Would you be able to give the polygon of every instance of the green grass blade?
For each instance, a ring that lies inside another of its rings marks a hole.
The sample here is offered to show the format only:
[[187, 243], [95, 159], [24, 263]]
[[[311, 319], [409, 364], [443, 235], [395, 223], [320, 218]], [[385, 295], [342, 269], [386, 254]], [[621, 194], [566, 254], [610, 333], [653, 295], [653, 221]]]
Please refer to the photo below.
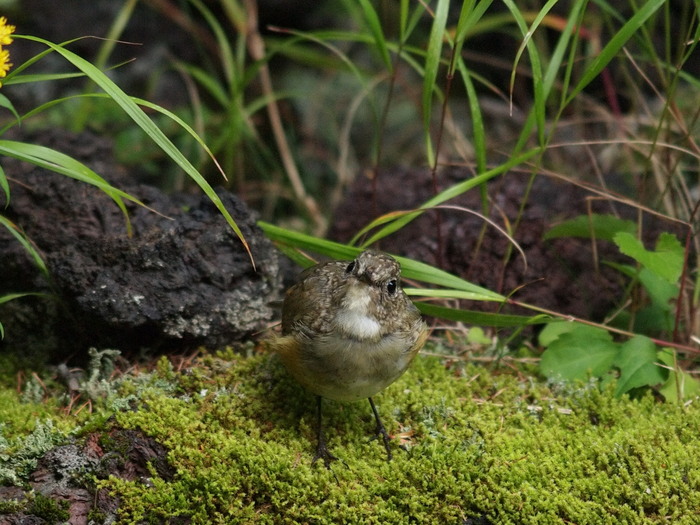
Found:
[[[10, 81], [3, 81], [3, 85], [15, 85], [40, 82], [52, 82], [58, 80], [64, 80], [78, 78], [86, 78], [85, 74], [81, 72], [75, 73], [45, 73], [13, 75]], [[129, 60], [113, 65], [105, 70], [109, 71], [126, 65], [134, 60]], [[22, 64], [24, 66], [31, 61], [31, 60]], [[47, 53], [53, 52], [49, 50]], [[42, 53], [44, 56], [46, 53]]]
[[455, 290], [483, 296], [483, 300], [494, 301], [505, 301], [504, 297], [487, 289], [474, 284], [450, 273], [422, 262], [398, 256], [394, 256], [401, 265], [403, 276], [406, 278], [444, 287], [451, 291]]
[[649, 0], [635, 10], [633, 15], [623, 26], [609, 41], [586, 69], [575, 88], [571, 91], [566, 101], [567, 106], [591, 81], [597, 77], [600, 73], [617, 55], [620, 50], [626, 43], [631, 38], [639, 31], [647, 20], [661, 7], [665, 4], [665, 0]]
[[[20, 76], [21, 72], [51, 53], [52, 49], [47, 49], [35, 55], [21, 64], [11, 69], [3, 81], [3, 85], [14, 81], [14, 77]], [[80, 38], [77, 38], [64, 43], [64, 45], [80, 40]], [[27, 37], [15, 34], [13, 38], [21, 39]], [[86, 36], [81, 38], [87, 38]]]
[[134, 197], [112, 186], [105, 180], [82, 163], [65, 154], [43, 146], [7, 140], [0, 140], [0, 155], [16, 158], [89, 184], [96, 186], [113, 199], [124, 215], [127, 222], [127, 232], [132, 233], [127, 210], [122, 199], [126, 199], [148, 208], [145, 204]]
[[443, 203], [475, 187], [480, 185], [522, 163], [541, 152], [541, 148], [534, 148], [524, 153], [512, 158], [503, 164], [465, 181], [452, 186], [441, 192], [421, 205], [419, 210], [402, 216], [392, 222], [380, 230], [362, 245], [368, 246], [387, 236], [399, 230], [415, 219], [427, 210], [433, 207]]
[[61, 46], [40, 38], [25, 35], [17, 38], [22, 38], [42, 43], [63, 57], [84, 73], [108, 94], [151, 139], [179, 166], [196, 182], [219, 210], [241, 241], [249, 255], [252, 263], [254, 265], [253, 257], [249, 246], [240, 229], [214, 190], [198, 171], [134, 101], [119, 88], [112, 80], [86, 60]]
[[229, 95], [222, 84], [217, 81], [218, 80], [205, 70], [192, 64], [180, 61], [174, 61], [175, 67], [179, 70], [193, 78], [199, 85], [203, 87], [210, 96], [222, 107], [228, 107], [231, 102]]
[[441, 298], [450, 299], [460, 299], [474, 301], [480, 301], [503, 302], [505, 297], [485, 289], [481, 288], [474, 284], [474, 291], [447, 289], [409, 288], [404, 288], [407, 294], [412, 296], [419, 297]]
[[369, 0], [360, 0], [359, 2], [363, 12], [365, 20], [378, 50], [387, 72], [391, 73], [393, 69], [390, 55], [382, 26], [376, 11]]
[[[38, 252], [29, 240], [20, 230], [16, 225], [4, 216], [0, 215], [0, 224], [4, 226], [18, 241], [25, 249], [41, 272], [45, 277], [49, 276], [48, 268]], [[0, 301], [0, 303], [5, 301]]]
[[113, 21], [105, 38], [93, 62], [95, 66], [101, 69], [106, 67], [109, 58], [133, 15], [134, 10], [139, 0], [126, 0], [122, 5]]
[[[587, 0], [579, 0], [574, 3], [567, 17], [567, 23], [562, 32], [552, 54], [544, 74], [543, 83], [543, 94], [546, 100], [551, 93], [564, 59], [564, 56], [574, 33], [574, 31], [581, 22], [580, 18]], [[572, 73], [573, 64], [568, 64], [566, 72], [567, 77]], [[568, 84], [568, 77], [565, 84]]]
[[438, 318], [454, 321], [462, 322], [477, 326], [506, 327], [520, 327], [527, 325], [543, 324], [548, 322], [552, 319], [543, 315], [527, 316], [504, 314], [481, 312], [447, 307], [421, 302], [415, 302], [416, 305], [423, 314]]
[[292, 246], [302, 250], [307, 250], [334, 258], [338, 259], [349, 258], [354, 258], [361, 250], [343, 244], [321, 239], [305, 234], [293, 231], [262, 221], [258, 221], [258, 225], [270, 240]]
[[[461, 57], [461, 52], [464, 43], [471, 30], [482, 17], [492, 2], [492, 0], [479, 1], [475, 4], [475, 0], [469, 0], [463, 2], [455, 31], [454, 46], [453, 56], [457, 57]], [[456, 59], [451, 65], [450, 75], [453, 75], [457, 65]]]
[[62, 174], [97, 187], [106, 193], [116, 201], [126, 199], [145, 207], [146, 205], [131, 195], [109, 184], [106, 180], [82, 163], [63, 153], [40, 145], [1, 139], [0, 144], [0, 154], [19, 159]]
[[528, 51], [534, 96], [533, 109], [537, 128], [538, 140], [540, 144], [544, 144], [546, 113], [546, 99], [544, 91], [542, 62], [539, 51], [533, 40], [532, 36], [544, 18], [557, 2], [557, 0], [549, 0], [538, 13], [529, 28], [519, 6], [518, 8], [512, 0], [504, 0], [519, 28], [523, 35], [523, 41], [516, 55], [513, 66], [510, 82], [511, 98], [513, 91], [517, 66], [524, 51]]
[[457, 67], [460, 74], [467, 93], [467, 97], [469, 105], [472, 125], [473, 141], [477, 173], [482, 173], [486, 171], [487, 162], [486, 139], [486, 134], [481, 109], [479, 103], [479, 97], [477, 93], [469, 71], [461, 56], [457, 61]]
[[47, 297], [47, 294], [43, 293], [33, 292], [28, 292], [24, 293], [12, 293], [0, 296], [0, 304], [1, 304], [20, 298], [28, 296], [32, 296]]
[[5, 195], [5, 208], [9, 207], [10, 199], [10, 190], [6, 175], [4, 170], [0, 164], [0, 187]]
[[399, 38], [400, 42], [405, 42], [407, 38], [408, 34], [408, 28], [409, 0], [400, 0], [399, 15]]
[[439, 0], [435, 10], [435, 15], [431, 29], [427, 49], [423, 81], [422, 102], [423, 124], [426, 146], [427, 162], [429, 166], [434, 166], [435, 160], [431, 136], [432, 104], [433, 98], [436, 88], [437, 76], [442, 57], [442, 49], [448, 11], [449, 11], [449, 0]]
[[[337, 56], [347, 68], [360, 82], [363, 88], [367, 89], [367, 79], [368, 75], [360, 70], [344, 51], [329, 42], [329, 40], [334, 40], [372, 44], [372, 39], [367, 35], [354, 33], [346, 31], [324, 31], [306, 32], [286, 29], [282, 30], [278, 30], [286, 34], [290, 34], [295, 36], [302, 40], [313, 42], [327, 49]], [[278, 49], [283, 49], [279, 46]]]
[[19, 114], [18, 114], [11, 101], [4, 95], [0, 93], [0, 107], [2, 107], [8, 109], [14, 115], [18, 122], [20, 119]]
[[477, 172], [480, 173], [485, 171], [487, 162], [485, 132], [479, 101], [471, 76], [461, 55], [461, 51], [465, 40], [472, 29], [482, 17], [491, 4], [493, 0], [479, 1], [474, 6], [474, 1], [464, 2], [460, 14], [456, 30], [454, 59], [452, 67], [459, 71], [467, 93], [470, 111]]
[[190, 0], [193, 4], [200, 12], [215, 35], [217, 43], [217, 48], [221, 55], [221, 65], [227, 83], [231, 89], [235, 82], [236, 74], [235, 69], [236, 63], [229, 39], [226, 33], [214, 14], [199, 0]]
[[81, 73], [55, 73], [53, 74], [27, 74], [14, 77], [10, 82], [3, 82], [3, 85], [15, 85], [40, 82], [44, 82], [77, 78], [83, 78], [86, 76]]
[[[384, 224], [390, 223], [397, 219], [397, 217], [401, 217], [413, 213], [417, 213], [419, 210], [397, 210], [384, 214], [370, 222], [359, 230], [347, 244], [352, 246], [356, 245], [363, 236], [375, 228]], [[364, 243], [359, 246], [365, 248], [368, 244]]]
[[[35, 292], [28, 292], [26, 293], [12, 293], [0, 296], [0, 304], [1, 304], [17, 299], [28, 296], [35, 296], [46, 297], [47, 294]], [[2, 323], [0, 323], [0, 340], [4, 339], [5, 332]]]
[[[272, 241], [296, 247], [303, 250], [307, 250], [338, 259], [353, 259], [362, 249], [322, 239], [276, 226], [259, 220], [258, 225]], [[398, 256], [396, 258], [402, 266], [402, 273], [405, 278], [433, 284], [456, 290], [482, 295], [494, 301], [504, 301], [504, 297], [491, 291], [473, 284], [449, 273], [421, 262]]]
[[426, 5], [422, 2], [416, 2], [414, 11], [408, 16], [408, 9], [409, 2], [405, 2], [405, 9], [403, 0], [402, 2], [401, 42], [405, 43], [418, 25], [426, 9]]

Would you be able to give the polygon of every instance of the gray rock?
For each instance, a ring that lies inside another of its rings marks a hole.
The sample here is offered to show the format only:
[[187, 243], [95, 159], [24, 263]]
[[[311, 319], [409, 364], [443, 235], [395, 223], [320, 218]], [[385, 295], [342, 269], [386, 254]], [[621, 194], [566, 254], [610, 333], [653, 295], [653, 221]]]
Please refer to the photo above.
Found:
[[111, 153], [102, 140], [83, 135], [66, 140], [79, 143], [77, 158], [100, 163], [100, 173], [114, 185], [143, 201], [162, 215], [127, 202], [134, 235], [128, 236], [125, 219], [115, 203], [98, 188], [40, 169], [2, 161], [11, 182], [11, 199], [5, 215], [22, 227], [41, 252], [49, 268], [50, 280], [43, 279], [24, 249], [5, 231], [0, 231], [0, 294], [25, 291], [51, 291], [53, 298], [21, 299], [4, 304], [0, 313], [7, 337], [2, 344], [19, 350], [36, 351], [36, 345], [51, 344], [53, 357], [78, 352], [84, 355], [88, 347], [108, 347], [123, 350], [179, 350], [202, 346], [214, 348], [236, 342], [264, 328], [274, 315], [270, 304], [279, 298], [281, 283], [277, 251], [256, 225], [254, 218], [241, 199], [222, 189], [216, 191], [242, 231], [251, 248], [257, 266], [255, 271], [240, 240], [208, 198], [181, 194], [169, 196], [150, 186], [127, 183], [114, 165], [104, 161]]

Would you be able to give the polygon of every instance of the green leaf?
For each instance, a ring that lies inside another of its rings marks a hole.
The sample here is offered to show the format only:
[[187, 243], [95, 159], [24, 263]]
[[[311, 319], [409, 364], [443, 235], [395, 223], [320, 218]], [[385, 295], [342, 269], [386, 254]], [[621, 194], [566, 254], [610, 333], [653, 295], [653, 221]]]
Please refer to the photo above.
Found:
[[492, 343], [492, 339], [485, 332], [481, 327], [477, 326], [471, 326], [467, 334], [467, 341], [472, 344], [487, 345]]
[[389, 235], [394, 232], [399, 230], [428, 210], [462, 194], [470, 189], [478, 186], [528, 160], [535, 155], [540, 152], [540, 148], [534, 148], [519, 155], [510, 158], [504, 163], [481, 174], [454, 185], [442, 191], [421, 205], [417, 211], [401, 215], [374, 234], [362, 246], [368, 246]]
[[0, 187], [5, 195], [5, 208], [9, 207], [10, 199], [10, 189], [4, 169], [0, 165]]
[[545, 240], [554, 238], [567, 237], [592, 238], [613, 241], [614, 236], [620, 232], [625, 232], [633, 235], [636, 231], [636, 224], [632, 221], [620, 219], [612, 215], [594, 214], [589, 215], [581, 215], [572, 219], [563, 222], [551, 228], [544, 236]]
[[[49, 276], [49, 272], [47, 267], [41, 256], [30, 241], [16, 225], [4, 216], [0, 215], [0, 225], [4, 226], [17, 240], [22, 245], [26, 251], [33, 259], [35, 264], [44, 276], [48, 278]], [[0, 300], [0, 303], [5, 301]]]
[[679, 287], [676, 283], [671, 283], [654, 272], [644, 267], [639, 273], [639, 280], [647, 291], [653, 304], [666, 311], [671, 311], [673, 308], [671, 301], [677, 298], [679, 293]]
[[644, 336], [637, 335], [620, 346], [614, 365], [620, 370], [620, 374], [614, 395], [619, 396], [635, 388], [646, 386], [652, 386], [665, 382], [669, 373], [655, 363], [658, 359], [656, 346], [651, 339]]
[[387, 72], [392, 72], [393, 67], [391, 61], [390, 55], [387, 47], [387, 43], [381, 23], [376, 11], [369, 0], [360, 0], [360, 4], [367, 24], [381, 57]]
[[613, 341], [611, 335], [605, 330], [584, 325], [576, 325], [574, 329], [562, 334], [554, 340], [543, 354], [540, 363], [540, 369], [542, 374], [549, 378], [559, 378], [569, 380], [586, 380], [591, 376], [600, 377], [610, 370], [618, 353], [618, 347]]
[[546, 348], [555, 340], [563, 334], [570, 332], [580, 325], [571, 322], [562, 320], [558, 320], [549, 323], [543, 328], [538, 337], [539, 345]]
[[18, 114], [11, 101], [4, 95], [0, 93], [0, 107], [3, 107], [11, 111], [17, 120], [18, 122], [20, 119], [19, 114]]
[[659, 8], [665, 4], [665, 0], [648, 0], [647, 2], [634, 9], [634, 13], [618, 32], [614, 34], [585, 70], [577, 85], [572, 89], [567, 98], [565, 105], [567, 105], [594, 79], [598, 76], [605, 67], [616, 57], [618, 53], [631, 37], [638, 33], [648, 18], [652, 16]]
[[666, 401], [671, 402], [681, 402], [694, 397], [700, 394], [700, 380], [689, 374], [681, 370], [676, 363], [675, 351], [669, 348], [665, 348], [657, 354], [659, 361], [668, 367], [669, 371], [668, 378], [659, 391]]
[[655, 251], [662, 257], [665, 264], [670, 266], [668, 269], [671, 274], [676, 276], [668, 279], [671, 283], [677, 283], [682, 272], [684, 259], [684, 247], [675, 235], [663, 231], [660, 235], [655, 247]]
[[550, 318], [544, 315], [528, 316], [501, 314], [467, 310], [447, 307], [421, 302], [416, 302], [416, 306], [422, 313], [434, 317], [454, 321], [459, 321], [477, 326], [506, 327], [520, 327], [526, 325], [542, 324], [548, 322]]
[[426, 149], [428, 160], [428, 165], [432, 166], [434, 163], [434, 153], [430, 136], [432, 113], [432, 108], [433, 94], [436, 88], [437, 75], [442, 56], [442, 48], [448, 12], [450, 4], [449, 0], [439, 0], [434, 11], [435, 16], [432, 25], [427, 49], [424, 76], [423, 81], [422, 104], [424, 135], [426, 139]]
[[[338, 259], [351, 259], [361, 252], [361, 249], [315, 237], [276, 226], [259, 220], [257, 225], [263, 230], [267, 237], [273, 241]], [[470, 293], [478, 294], [493, 301], [504, 301], [506, 297], [471, 283], [447, 272], [421, 262], [397, 256], [397, 260], [401, 265], [403, 276], [408, 279], [412, 279]]]
[[635, 333], [643, 334], [656, 335], [664, 333], [671, 334], [674, 327], [674, 312], [668, 307], [662, 308], [655, 304], [652, 304], [638, 310], [633, 317], [633, 329]]
[[622, 253], [631, 257], [648, 269], [672, 284], [678, 283], [683, 268], [684, 252], [682, 245], [674, 235], [665, 232], [660, 235], [656, 245], [655, 251], [648, 251], [638, 239], [629, 233], [621, 232], [615, 235], [613, 239]]

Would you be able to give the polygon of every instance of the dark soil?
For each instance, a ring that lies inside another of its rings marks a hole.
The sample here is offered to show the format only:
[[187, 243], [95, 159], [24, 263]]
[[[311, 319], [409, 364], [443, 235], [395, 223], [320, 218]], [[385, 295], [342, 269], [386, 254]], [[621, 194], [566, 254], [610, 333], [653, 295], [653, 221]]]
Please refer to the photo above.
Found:
[[[438, 266], [470, 281], [519, 301], [565, 314], [593, 320], [602, 320], [622, 298], [624, 281], [618, 272], [601, 263], [596, 271], [595, 256], [590, 239], [562, 238], [545, 241], [542, 236], [557, 222], [587, 213], [587, 199], [593, 194], [581, 188], [542, 176], [536, 178], [527, 197], [528, 176], [509, 172], [488, 185], [489, 218], [505, 230], [514, 229], [513, 237], [525, 253], [525, 260], [505, 236], [473, 212], [481, 212], [481, 196], [478, 188], [450, 201], [446, 205], [466, 209], [446, 209], [426, 213], [399, 231], [380, 241], [380, 247], [384, 250]], [[358, 178], [337, 210], [330, 238], [345, 242], [378, 215], [392, 211], [415, 209], [434, 195], [433, 183], [428, 169], [396, 167], [379, 172], [375, 191], [371, 180], [365, 177]], [[472, 177], [471, 171], [451, 166], [439, 172], [439, 190]], [[630, 263], [631, 259], [622, 256], [612, 243], [600, 241], [596, 245], [598, 262], [609, 260]], [[593, 212], [606, 213], [618, 212], [627, 218], [633, 218], [632, 210], [624, 207], [611, 208], [609, 201], [592, 200], [589, 207]], [[655, 239], [662, 226], [669, 230], [669, 225], [649, 220], [644, 229], [650, 239]], [[470, 309], [503, 311], [502, 305], [494, 303], [472, 303], [463, 305]]]

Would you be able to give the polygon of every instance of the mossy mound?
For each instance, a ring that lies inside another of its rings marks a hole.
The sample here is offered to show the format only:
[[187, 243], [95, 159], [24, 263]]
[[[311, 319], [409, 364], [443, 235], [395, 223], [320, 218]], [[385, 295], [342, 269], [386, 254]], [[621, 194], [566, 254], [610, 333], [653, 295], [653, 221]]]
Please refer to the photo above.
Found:
[[419, 356], [410, 372], [374, 399], [397, 448], [390, 463], [380, 442], [370, 439], [375, 424], [367, 402], [349, 404], [325, 403], [324, 425], [331, 451], [340, 458], [328, 471], [321, 462], [312, 464], [315, 441], [315, 401], [289, 378], [274, 356], [246, 357], [230, 352], [203, 357], [183, 371], [174, 371], [165, 360], [148, 379], [122, 382], [120, 394], [132, 401], [131, 408], [116, 413], [110, 424], [129, 429], [138, 429], [166, 447], [170, 473], [161, 477], [162, 469], [150, 468], [150, 475], [135, 480], [98, 476], [94, 490], [106, 490], [119, 498], [118, 522], [125, 523], [499, 523], [591, 523], [697, 523], [700, 518], [700, 439], [700, 409], [697, 402], [682, 406], [658, 403], [650, 394], [635, 400], [613, 397], [614, 385], [602, 392], [594, 385], [543, 385], [507, 372], [501, 373], [439, 357]]
[[172, 375], [182, 388], [181, 396], [148, 395], [139, 411], [119, 413], [117, 420], [126, 428], [139, 428], [169, 448], [168, 458], [177, 473], [171, 482], [153, 478], [148, 484], [111, 479], [101, 483], [120, 495], [123, 519], [157, 521], [175, 516], [190, 517], [193, 522], [330, 523], [456, 523], [485, 518], [492, 523], [693, 523], [700, 518], [700, 442], [697, 437], [700, 420], [697, 404], [683, 407], [657, 403], [650, 394], [638, 400], [614, 399], [611, 390], [601, 393], [591, 385], [554, 394], [550, 388], [471, 366], [446, 365], [443, 359], [421, 356], [408, 374], [376, 398], [387, 425], [408, 452], [397, 451], [393, 461], [387, 462], [381, 444], [368, 438], [374, 425], [368, 404], [326, 404], [325, 425], [331, 450], [343, 460], [327, 470], [321, 462], [311, 465], [315, 436], [314, 401], [288, 378], [275, 359], [266, 356], [250, 359], [229, 355], [225, 359], [211, 358], [190, 373]]

